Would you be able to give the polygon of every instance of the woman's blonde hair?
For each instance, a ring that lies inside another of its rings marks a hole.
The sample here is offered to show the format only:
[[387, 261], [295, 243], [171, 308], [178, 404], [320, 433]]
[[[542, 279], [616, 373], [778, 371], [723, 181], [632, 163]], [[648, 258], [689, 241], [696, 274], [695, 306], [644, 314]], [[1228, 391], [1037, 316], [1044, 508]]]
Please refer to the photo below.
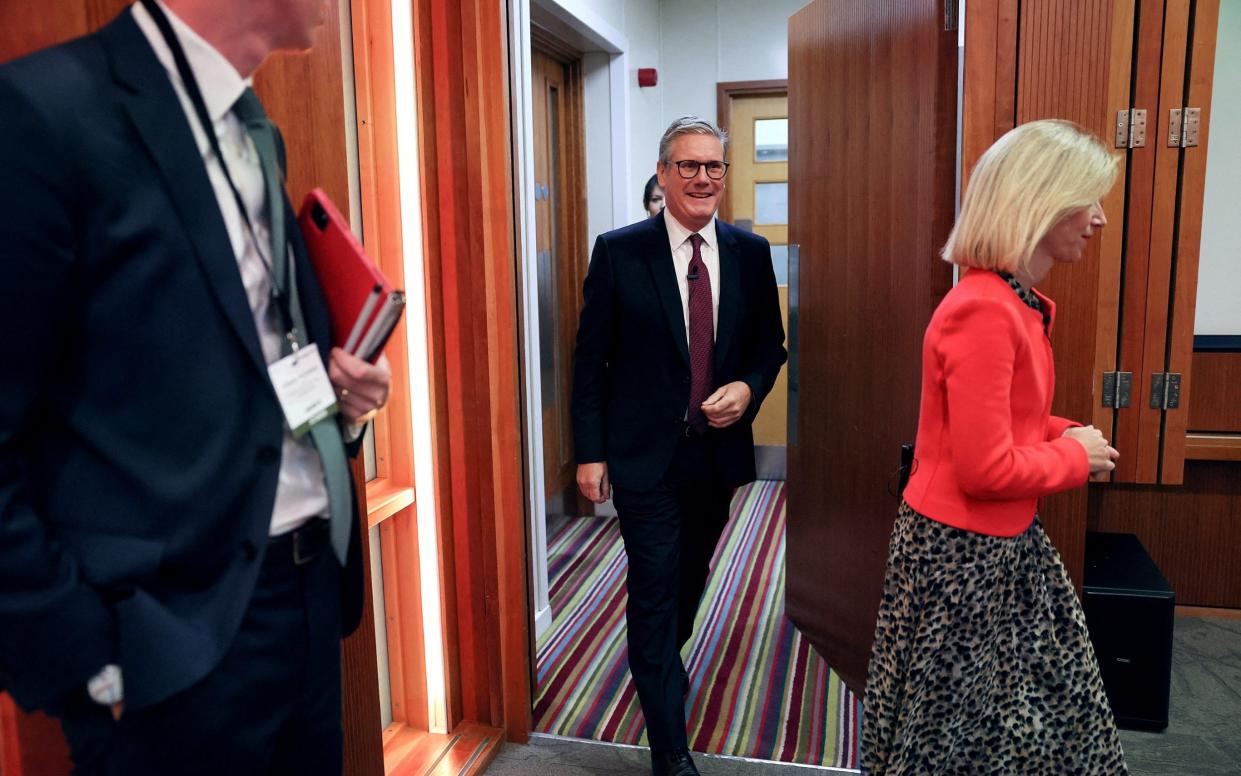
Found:
[[1024, 124], [1006, 133], [983, 154], [972, 171], [959, 215], [941, 254], [950, 263], [981, 269], [1015, 271], [1026, 267], [1042, 237], [1061, 219], [1104, 198], [1116, 179], [1119, 159], [1097, 137], [1064, 120], [1040, 120]]

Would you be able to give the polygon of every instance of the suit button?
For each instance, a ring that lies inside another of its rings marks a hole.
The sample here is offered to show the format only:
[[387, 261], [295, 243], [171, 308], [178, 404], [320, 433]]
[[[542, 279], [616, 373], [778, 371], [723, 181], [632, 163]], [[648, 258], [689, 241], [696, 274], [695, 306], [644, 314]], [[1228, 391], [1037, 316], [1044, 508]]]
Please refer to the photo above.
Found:
[[257, 548], [254, 542], [248, 539], [242, 542], [240, 549], [243, 559], [247, 562], [253, 562], [257, 556]]
[[280, 457], [280, 450], [276, 446], [270, 445], [265, 445], [260, 447], [257, 453], [257, 458], [260, 463], [272, 463], [278, 461]]

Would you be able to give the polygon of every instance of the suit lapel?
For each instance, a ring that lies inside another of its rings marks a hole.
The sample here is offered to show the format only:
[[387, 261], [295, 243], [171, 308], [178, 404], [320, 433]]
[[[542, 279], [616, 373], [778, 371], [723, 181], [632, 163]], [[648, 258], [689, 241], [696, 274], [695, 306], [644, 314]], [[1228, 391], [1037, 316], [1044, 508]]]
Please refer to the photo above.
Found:
[[740, 260], [739, 249], [728, 225], [718, 220], [716, 224], [720, 272], [718, 317], [713, 360], [717, 374], [722, 365], [736, 328], [736, 322], [740, 297]]
[[194, 253], [225, 316], [258, 369], [265, 375], [266, 370], [253, 315], [248, 302], [226, 226], [192, 132], [185, 120], [180, 101], [161, 64], [129, 12], [125, 12], [100, 33], [112, 60], [116, 79], [123, 87], [121, 99], [137, 131], [164, 179], [166, 188], [194, 249]]
[[659, 216], [649, 219], [649, 246], [646, 252], [648, 266], [669, 326], [670, 331], [687, 366], [691, 365], [690, 361], [683, 307], [663, 212]]

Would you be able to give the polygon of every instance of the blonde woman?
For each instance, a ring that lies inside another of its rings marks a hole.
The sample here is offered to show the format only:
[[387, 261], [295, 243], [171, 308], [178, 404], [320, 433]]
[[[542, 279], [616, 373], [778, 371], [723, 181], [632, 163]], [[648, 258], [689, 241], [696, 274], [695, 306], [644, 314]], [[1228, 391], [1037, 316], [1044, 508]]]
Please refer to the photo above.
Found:
[[1098, 430], [1050, 415], [1055, 376], [1049, 334], [1054, 321], [1054, 304], [1034, 288], [1057, 263], [1078, 263], [1089, 240], [1108, 222], [1099, 203], [1115, 182], [1117, 162], [1101, 141], [1065, 121], [1037, 121], [1018, 127], [1000, 138], [981, 158], [973, 172], [961, 212], [942, 254], [946, 260], [971, 269], [937, 307], [924, 338], [921, 403], [915, 463], [894, 528], [867, 683], [862, 748], [863, 772], [884, 776], [938, 774], [1036, 774], [1115, 775], [1127, 770], [1080, 606], [1060, 559], [1035, 516], [1041, 497], [1084, 485], [1092, 475], [1106, 476], [1118, 455]]

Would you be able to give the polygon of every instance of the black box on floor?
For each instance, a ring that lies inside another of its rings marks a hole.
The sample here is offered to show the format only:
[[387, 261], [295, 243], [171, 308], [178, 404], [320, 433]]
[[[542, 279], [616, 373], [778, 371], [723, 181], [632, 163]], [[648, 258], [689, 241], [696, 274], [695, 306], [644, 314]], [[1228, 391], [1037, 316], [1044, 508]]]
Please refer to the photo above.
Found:
[[1099, 663], [1105, 687], [1118, 727], [1161, 731], [1168, 726], [1168, 717], [1175, 595], [1167, 581], [1133, 534], [1087, 533], [1083, 593], [1083, 606], [1091, 638]]

